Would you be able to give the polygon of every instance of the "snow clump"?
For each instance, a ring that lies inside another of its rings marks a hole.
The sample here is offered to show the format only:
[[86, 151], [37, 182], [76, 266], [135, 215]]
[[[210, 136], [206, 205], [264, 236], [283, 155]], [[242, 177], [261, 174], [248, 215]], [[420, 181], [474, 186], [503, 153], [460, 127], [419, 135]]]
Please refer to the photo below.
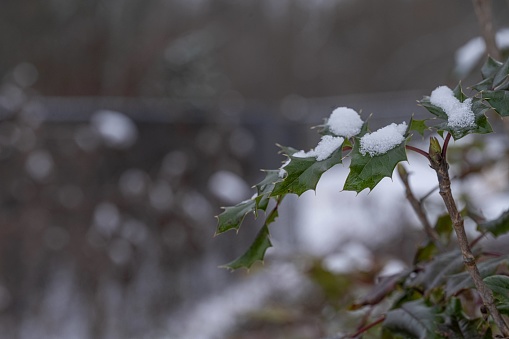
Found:
[[331, 114], [327, 122], [330, 131], [339, 136], [344, 136], [342, 137], [348, 138], [352, 137], [360, 133], [363, 123], [358, 113], [354, 110], [350, 108], [344, 107], [337, 107]]
[[384, 127], [372, 133], [365, 134], [360, 141], [360, 153], [365, 156], [367, 152], [371, 156], [381, 155], [386, 153], [404, 141], [404, 136], [407, 130], [407, 126], [406, 122], [399, 124], [392, 123], [392, 124]]
[[464, 102], [460, 102], [454, 95], [453, 91], [448, 86], [439, 86], [431, 93], [430, 100], [431, 104], [436, 106], [442, 108], [448, 117], [448, 126], [452, 128], [468, 128], [475, 127], [475, 116], [471, 108], [472, 104], [472, 99], [468, 97]]
[[298, 158], [315, 157], [317, 161], [321, 161], [326, 159], [343, 144], [345, 138], [341, 137], [336, 137], [328, 135], [323, 136], [318, 144], [314, 149], [307, 152], [301, 151], [294, 153], [293, 156]]

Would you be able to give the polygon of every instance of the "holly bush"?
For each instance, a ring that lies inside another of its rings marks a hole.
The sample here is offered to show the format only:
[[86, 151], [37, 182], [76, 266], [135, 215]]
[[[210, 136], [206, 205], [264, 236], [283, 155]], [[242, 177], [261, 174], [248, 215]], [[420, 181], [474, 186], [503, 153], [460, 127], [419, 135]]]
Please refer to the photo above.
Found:
[[[430, 119], [416, 120], [410, 115], [407, 122], [393, 124], [372, 132], [369, 127], [369, 118], [363, 121], [349, 109], [341, 108], [317, 129], [322, 136], [322, 141], [308, 153], [284, 146], [279, 146], [287, 160], [280, 169], [265, 170], [265, 176], [255, 187], [256, 191], [252, 198], [226, 208], [218, 217], [217, 234], [232, 230], [239, 231], [247, 214], [265, 215], [264, 222], [251, 245], [244, 254], [223, 266], [230, 269], [249, 268], [257, 261], [263, 261], [267, 249], [272, 246], [270, 238], [270, 225], [276, 220], [281, 202], [289, 194], [300, 195], [309, 190], [315, 190], [322, 174], [349, 157], [349, 172], [342, 190], [359, 192], [374, 189], [383, 178], [392, 176], [396, 168], [405, 185], [410, 202], [423, 223], [428, 239], [417, 249], [412, 267], [391, 276], [381, 277], [371, 290], [349, 307], [353, 310], [375, 306], [384, 302], [390, 305], [385, 311], [369, 320], [364, 319], [356, 332], [343, 337], [357, 337], [368, 331], [374, 331], [383, 338], [401, 337], [406, 338], [490, 338], [494, 336], [509, 337], [509, 331], [505, 319], [509, 312], [509, 276], [503, 273], [509, 265], [509, 256], [487, 252], [479, 244], [478, 239], [468, 240], [463, 225], [464, 218], [472, 219], [481, 233], [498, 237], [509, 233], [509, 210], [494, 220], [484, 220], [468, 209], [459, 211], [451, 191], [447, 155], [450, 140], [458, 140], [470, 134], [485, 134], [494, 132], [485, 114], [490, 110], [502, 117], [509, 116], [509, 59], [503, 63], [489, 57], [481, 69], [482, 81], [470, 87], [468, 96], [460, 83], [452, 90], [443, 85], [418, 102], [431, 114]], [[412, 193], [404, 163], [407, 159], [407, 152], [415, 152], [428, 160], [432, 169], [436, 171], [439, 192], [447, 208], [448, 214], [434, 225], [427, 225], [424, 208]], [[426, 135], [431, 132], [429, 149], [425, 150], [411, 145], [414, 134]], [[456, 233], [457, 241], [451, 240], [452, 230]]]

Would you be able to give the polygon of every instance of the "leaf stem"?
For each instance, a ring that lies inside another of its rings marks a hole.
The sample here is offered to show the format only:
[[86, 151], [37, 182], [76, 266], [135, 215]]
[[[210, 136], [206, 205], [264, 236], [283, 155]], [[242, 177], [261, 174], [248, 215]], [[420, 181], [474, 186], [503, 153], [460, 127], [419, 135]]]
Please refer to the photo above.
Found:
[[439, 192], [445, 204], [452, 221], [454, 229], [456, 234], [463, 258], [464, 264], [472, 279], [476, 288], [480, 295], [484, 305], [489, 311], [495, 323], [501, 332], [505, 337], [509, 337], [509, 328], [496, 307], [492, 291], [487, 286], [484, 282], [477, 265], [476, 260], [472, 252], [464, 226], [464, 220], [459, 211], [456, 203], [453, 197], [451, 187], [451, 181], [449, 175], [449, 165], [444, 157], [440, 153], [435, 156], [430, 158], [430, 165], [436, 172], [439, 184]]
[[405, 148], [408, 150], [410, 150], [415, 152], [429, 159], [429, 153], [416, 147], [409, 145], [405, 145]]
[[447, 133], [447, 134], [444, 141], [442, 148], [442, 158], [445, 159], [446, 159], [446, 155], [449, 142], [451, 138], [451, 134], [449, 133]]

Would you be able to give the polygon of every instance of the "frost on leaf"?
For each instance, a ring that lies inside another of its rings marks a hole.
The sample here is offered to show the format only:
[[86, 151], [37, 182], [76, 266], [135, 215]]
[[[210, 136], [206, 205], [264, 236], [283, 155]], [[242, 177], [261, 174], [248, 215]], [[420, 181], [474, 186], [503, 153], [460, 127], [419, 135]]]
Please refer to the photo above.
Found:
[[365, 134], [360, 140], [360, 152], [363, 156], [367, 154], [371, 156], [375, 156], [384, 154], [403, 142], [405, 138], [404, 136], [407, 130], [407, 124], [404, 122], [400, 124], [391, 123], [393, 124], [384, 127], [372, 133]]
[[367, 188], [371, 190], [385, 177], [391, 177], [395, 167], [399, 162], [407, 160], [405, 146], [404, 138], [398, 145], [382, 154], [372, 156], [366, 153], [362, 154], [359, 146], [359, 142], [356, 143], [351, 153], [351, 158], [350, 171], [344, 186], [343, 190], [354, 191], [358, 193]]
[[315, 157], [317, 161], [321, 161], [326, 159], [330, 157], [332, 153], [340, 147], [341, 147], [345, 139], [341, 137], [335, 137], [328, 135], [324, 135], [321, 139], [317, 146], [312, 150], [307, 152], [301, 151], [294, 153], [293, 156], [300, 158]]
[[319, 161], [314, 157], [301, 158], [294, 155], [298, 152], [294, 149], [286, 147], [282, 147], [282, 152], [288, 156], [291, 161], [282, 169], [287, 173], [283, 180], [279, 182], [277, 182], [271, 194], [273, 196], [284, 195], [288, 193], [293, 193], [300, 195], [308, 190], [314, 190], [322, 174], [333, 166], [342, 162], [342, 148], [340, 147], [335, 150], [326, 160]]
[[454, 92], [447, 86], [438, 86], [431, 94], [430, 99], [430, 103], [444, 110], [448, 118], [448, 125], [452, 128], [466, 128], [475, 127], [475, 116], [472, 110], [472, 99], [469, 98], [462, 102], [454, 96]]
[[492, 129], [484, 113], [490, 108], [484, 103], [482, 99], [476, 98], [467, 98], [463, 92], [459, 84], [454, 91], [445, 86], [441, 86], [434, 90], [431, 97], [424, 97], [419, 103], [438, 118], [446, 121], [432, 127], [439, 132], [448, 131], [456, 141], [468, 134], [476, 133], [483, 134], [492, 132]]
[[336, 135], [341, 136], [346, 138], [350, 138], [360, 133], [363, 123], [363, 122], [358, 113], [354, 110], [350, 108], [344, 107], [337, 107], [332, 113], [329, 118], [327, 122], [327, 126], [331, 132]]

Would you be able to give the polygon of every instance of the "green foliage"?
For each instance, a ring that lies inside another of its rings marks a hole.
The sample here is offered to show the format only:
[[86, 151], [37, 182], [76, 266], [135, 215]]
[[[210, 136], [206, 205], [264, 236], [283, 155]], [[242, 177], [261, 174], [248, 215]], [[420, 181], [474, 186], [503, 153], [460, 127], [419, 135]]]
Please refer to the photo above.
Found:
[[351, 153], [351, 157], [350, 172], [347, 178], [344, 186], [344, 190], [360, 192], [366, 188], [371, 190], [385, 177], [391, 177], [395, 167], [399, 162], [407, 160], [405, 147], [405, 143], [402, 143], [384, 154], [375, 156], [371, 156], [368, 154], [362, 155], [359, 150], [360, 139], [358, 138]]
[[[481, 69], [482, 81], [471, 87], [475, 94], [470, 97], [466, 95], [460, 83], [453, 91], [453, 95], [462, 103], [468, 102], [475, 118], [475, 123], [464, 128], [453, 128], [449, 125], [447, 112], [431, 103], [426, 95], [419, 103], [435, 118], [422, 120], [410, 118], [404, 140], [381, 154], [373, 155], [362, 151], [362, 139], [369, 133], [368, 124], [364, 123], [358, 134], [348, 138], [324, 160], [318, 161], [315, 156], [304, 157], [296, 156], [297, 150], [280, 146], [282, 152], [287, 158], [287, 162], [279, 169], [265, 171], [265, 178], [255, 186], [256, 194], [250, 199], [225, 209], [218, 217], [217, 234], [233, 229], [238, 232], [246, 215], [252, 213], [257, 217], [260, 210], [265, 213], [270, 206], [274, 206], [266, 218], [253, 243], [242, 256], [224, 266], [230, 269], [249, 268], [257, 261], [263, 261], [267, 249], [271, 247], [269, 226], [278, 217], [278, 206], [287, 194], [300, 195], [309, 190], [315, 190], [322, 175], [334, 166], [343, 163], [344, 158], [350, 158], [348, 175], [342, 189], [359, 193], [365, 189], [373, 190], [385, 177], [391, 177], [395, 167], [401, 162], [407, 160], [407, 151], [412, 150], [426, 157], [430, 162], [439, 163], [445, 159], [449, 138], [457, 140], [471, 134], [490, 134], [492, 130], [485, 113], [491, 109], [503, 117], [509, 115], [509, 60], [502, 63], [489, 57]], [[429, 227], [436, 233], [435, 240], [432, 236], [417, 249], [412, 267], [395, 275], [380, 278], [374, 286], [350, 306], [350, 310], [372, 309], [376, 306], [385, 305], [384, 317], [378, 319], [373, 326], [367, 324], [362, 332], [378, 326], [377, 334], [384, 338], [489, 338], [493, 336], [490, 322], [476, 312], [474, 284], [470, 275], [465, 269], [465, 263], [461, 252], [455, 249], [448, 249], [453, 231], [453, 222], [450, 215], [446, 214], [438, 218], [434, 226]], [[509, 256], [485, 257], [477, 246], [473, 252], [478, 261], [477, 267], [487, 286], [493, 291], [498, 309], [509, 316], [509, 277], [501, 274], [509, 265]], [[314, 264], [308, 271], [309, 276], [335, 304], [354, 286], [345, 277], [327, 271], [320, 262]], [[496, 219], [477, 224], [477, 229], [484, 233], [489, 233], [496, 237], [509, 233], [509, 210]], [[415, 131], [421, 135], [428, 130], [438, 133], [444, 140], [431, 136], [428, 150], [424, 151], [408, 145], [412, 137], [408, 132]], [[326, 123], [318, 130], [322, 134], [335, 136], [330, 127]], [[475, 218], [465, 209], [460, 215]]]
[[299, 195], [309, 190], [314, 190], [322, 174], [335, 165], [342, 163], [342, 149], [338, 148], [330, 157], [322, 161], [317, 161], [315, 157], [302, 158], [293, 156], [296, 150], [288, 147], [281, 147], [284, 154], [288, 156], [290, 163], [284, 167], [284, 171], [287, 173], [283, 181], [278, 182], [275, 186], [271, 194], [273, 196], [277, 196], [284, 195], [288, 193], [293, 193]]
[[478, 225], [478, 230], [485, 232], [488, 232], [497, 237], [501, 235], [509, 233], [509, 209], [503, 213], [496, 219], [484, 222]]

